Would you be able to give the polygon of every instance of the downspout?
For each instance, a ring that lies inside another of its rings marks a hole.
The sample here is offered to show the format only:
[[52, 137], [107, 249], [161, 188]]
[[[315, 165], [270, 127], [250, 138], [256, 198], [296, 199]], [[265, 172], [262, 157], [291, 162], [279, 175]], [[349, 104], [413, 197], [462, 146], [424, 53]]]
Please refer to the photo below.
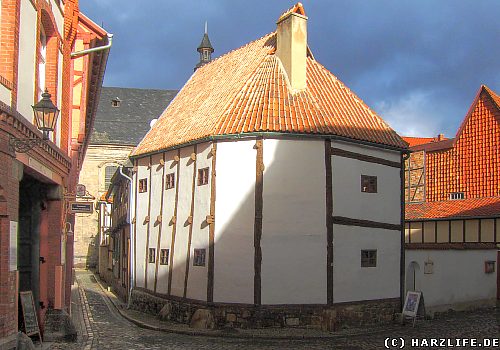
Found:
[[133, 243], [134, 245], [134, 239], [132, 236], [134, 231], [132, 228], [133, 223], [131, 222], [132, 212], [132, 203], [135, 203], [132, 199], [133, 194], [132, 191], [132, 185], [133, 181], [132, 178], [127, 175], [123, 172], [123, 166], [119, 166], [119, 173], [129, 181], [129, 203], [127, 217], [127, 221], [129, 224], [130, 249], [129, 257], [131, 264], [130, 263], [129, 279], [130, 277], [129, 286], [129, 294], [127, 302], [127, 308], [130, 308], [132, 293], [134, 277], [133, 275], [134, 271], [132, 264], [136, 265], [135, 264], [135, 256], [133, 256], [134, 248]]
[[405, 254], [405, 200], [406, 202], [405, 193], [405, 161], [408, 160], [412, 152], [408, 150], [401, 151], [401, 168], [400, 172], [401, 200], [401, 235], [400, 268], [400, 310], [403, 310], [403, 305], [405, 297], [405, 285], [406, 281], [405, 274], [406, 269]]
[[112, 44], [112, 42], [113, 34], [107, 32], [108, 44], [104, 45], [105, 46], [96, 47], [79, 51], [75, 52], [72, 52], [70, 55], [72, 58], [82, 56], [93, 52], [105, 50], [111, 48]]

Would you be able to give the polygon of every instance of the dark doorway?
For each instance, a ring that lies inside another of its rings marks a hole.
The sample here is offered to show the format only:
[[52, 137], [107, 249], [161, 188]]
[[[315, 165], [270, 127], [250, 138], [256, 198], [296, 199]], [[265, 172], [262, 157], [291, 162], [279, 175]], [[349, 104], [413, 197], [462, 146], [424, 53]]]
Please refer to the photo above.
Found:
[[25, 174], [20, 184], [19, 193], [19, 215], [18, 238], [18, 255], [19, 291], [32, 291], [36, 307], [39, 309], [40, 292], [39, 287], [40, 271], [39, 273], [40, 261], [40, 221], [43, 202], [43, 184], [31, 177]]

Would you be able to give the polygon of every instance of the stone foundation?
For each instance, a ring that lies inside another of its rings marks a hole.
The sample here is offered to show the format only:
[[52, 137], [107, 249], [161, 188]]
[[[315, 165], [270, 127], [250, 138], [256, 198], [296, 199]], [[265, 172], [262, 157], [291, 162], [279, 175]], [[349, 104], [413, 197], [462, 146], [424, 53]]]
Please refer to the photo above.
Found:
[[[168, 320], [180, 323], [190, 324], [198, 328], [200, 324], [208, 324], [210, 328], [253, 328], [276, 327], [304, 327], [315, 328], [332, 331], [347, 327], [369, 325], [392, 322], [399, 311], [400, 303], [399, 298], [336, 304], [332, 306], [322, 305], [265, 305], [259, 306], [244, 304], [232, 304], [210, 303], [155, 294], [143, 289], [133, 289], [131, 307], [134, 309], [155, 315], [164, 320]], [[205, 320], [200, 320], [200, 315], [204, 315]]]

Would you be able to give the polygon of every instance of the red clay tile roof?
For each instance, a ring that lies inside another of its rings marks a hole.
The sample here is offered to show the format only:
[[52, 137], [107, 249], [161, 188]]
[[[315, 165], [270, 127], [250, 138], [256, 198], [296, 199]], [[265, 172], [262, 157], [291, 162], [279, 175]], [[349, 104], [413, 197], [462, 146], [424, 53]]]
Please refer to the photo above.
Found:
[[430, 143], [435, 141], [435, 138], [433, 137], [416, 137], [402, 136], [403, 140], [407, 142], [409, 145], [409, 147], [413, 147], [419, 145]]
[[492, 197], [488, 198], [484, 198], [457, 200], [453, 200], [434, 202], [411, 203], [407, 203], [405, 209], [405, 220], [411, 221], [440, 218], [453, 218], [476, 217], [487, 217], [500, 216], [500, 197]]
[[276, 44], [276, 34], [271, 33], [234, 51], [230, 52], [207, 64], [194, 73], [149, 132], [132, 153], [133, 157], [154, 152], [212, 136], [257, 132], [270, 132], [333, 135], [385, 145], [397, 148], [406, 148], [407, 144], [371, 109], [328, 70], [321, 65], [310, 55], [307, 60], [307, 88], [303, 91], [296, 93], [290, 91], [288, 79], [278, 57], [274, 55]]
[[500, 104], [500, 97], [490, 89], [483, 85], [479, 90], [455, 138], [447, 140], [411, 146], [412, 151], [425, 150], [425, 191], [426, 201], [443, 201], [448, 199], [451, 192], [464, 192], [466, 198], [500, 197]]

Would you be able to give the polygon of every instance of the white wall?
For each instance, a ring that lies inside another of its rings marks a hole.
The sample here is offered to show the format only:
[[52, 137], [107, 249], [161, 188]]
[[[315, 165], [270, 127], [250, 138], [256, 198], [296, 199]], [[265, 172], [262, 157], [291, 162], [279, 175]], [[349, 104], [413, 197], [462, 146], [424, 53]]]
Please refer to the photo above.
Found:
[[254, 254], [255, 183], [256, 159], [255, 140], [217, 142], [216, 175], [216, 204], [215, 217], [214, 302], [222, 302], [245, 303], [253, 304]]
[[327, 247], [325, 215], [326, 211], [325, 158], [324, 141], [308, 140], [283, 140], [265, 139], [263, 149], [264, 155], [263, 228], [261, 244], [262, 252], [262, 304], [317, 304], [326, 303], [326, 257]]
[[156, 272], [156, 262], [159, 258], [158, 243], [158, 238], [160, 227], [160, 223], [157, 222], [157, 218], [160, 214], [162, 194], [163, 170], [163, 166], [160, 165], [160, 161], [163, 157], [163, 154], [157, 154], [152, 156], [152, 166], [151, 170], [152, 174], [151, 183], [151, 202], [150, 215], [149, 238], [149, 244], [148, 248], [154, 248], [156, 256], [155, 263], [148, 263], [147, 272], [147, 289], [154, 291], [154, 284]]
[[[58, 52], [58, 75], [57, 102], [57, 106], [60, 110], [62, 106], [62, 80], [63, 60], [63, 56], [59, 50]], [[59, 147], [61, 147], [61, 139], [62, 135], [61, 130], [61, 122], [62, 118], [60, 116], [57, 121], [56, 130], [57, 137], [56, 139], [58, 148]], [[66, 150], [67, 145], [62, 145], [64, 150]]]
[[4, 103], [9, 106], [11, 106], [11, 90], [10, 90], [4, 86], [5, 85], [0, 84], [0, 101]]
[[[497, 261], [497, 250], [415, 250], [406, 250], [406, 272], [411, 262], [416, 261], [420, 267], [419, 271], [416, 276], [416, 290], [421, 290], [424, 296], [425, 306], [430, 307], [448, 306], [454, 304], [471, 302], [496, 298], [497, 286], [497, 265], [494, 273], [486, 274], [484, 271], [484, 264], [486, 260]], [[424, 263], [429, 260], [433, 262], [434, 274], [424, 274]]]
[[[56, 3], [56, 0], [51, 0], [53, 12], [57, 28], [58, 32], [61, 33], [63, 32], [64, 20], [63, 14], [59, 8]], [[63, 6], [62, 2], [61, 5], [62, 6]]]
[[[337, 156], [332, 156], [332, 177], [333, 199], [333, 215], [400, 225], [400, 169], [383, 165]], [[380, 150], [380, 151], [367, 147], [347, 145], [339, 142], [332, 142], [332, 147], [341, 148], [346, 150], [399, 162], [399, 153]], [[361, 193], [361, 175], [377, 176], [377, 193]]]
[[145, 265], [147, 262], [148, 257], [146, 253], [146, 242], [148, 230], [148, 223], [144, 221], [148, 213], [149, 191], [150, 182], [148, 165], [149, 163], [149, 156], [138, 160], [137, 180], [146, 178], [148, 181], [148, 192], [139, 193], [138, 180], [137, 184], [136, 194], [137, 198], [136, 219], [136, 265], [136, 283], [137, 287], [145, 288]]
[[192, 186], [194, 166], [194, 162], [190, 159], [190, 155], [194, 152], [194, 147], [192, 146], [180, 149], [181, 158], [180, 161], [179, 189], [176, 227], [176, 234], [174, 250], [174, 259], [172, 268], [173, 270], [172, 279], [171, 294], [175, 296], [183, 296], [184, 292], [184, 286], [189, 235], [189, 225], [187, 221], [190, 214], [192, 193]]
[[[387, 230], [352, 226], [334, 225], [333, 230], [334, 237], [333, 262], [333, 298], [335, 303], [342, 302], [383, 299], [388, 298], [398, 298], [400, 293], [400, 231]], [[377, 262], [376, 267], [361, 267], [361, 250], [370, 250], [377, 249]]]
[[[163, 195], [162, 228], [160, 247], [157, 249], [169, 249], [170, 255], [172, 254], [172, 249], [171, 245], [172, 239], [172, 235], [174, 226], [171, 222], [171, 218], [173, 217], [175, 208], [175, 201], [176, 187], [169, 189], [164, 188]], [[170, 260], [168, 265], [158, 265], [157, 292], [163, 294], [167, 294], [168, 290], [168, 278], [170, 266]], [[165, 153], [165, 177], [171, 173], [175, 173], [175, 179], [177, 182], [177, 171], [179, 163], [174, 161], [174, 158], [177, 154], [177, 150], [173, 150]]]
[[[212, 157], [211, 152], [212, 147], [210, 143], [205, 143], [197, 145], [197, 169], [209, 168], [209, 183], [206, 185], [198, 186], [198, 173], [195, 186], [194, 208], [193, 223], [191, 246], [191, 255], [189, 272], [188, 277], [187, 298], [199, 300], [207, 300], [208, 257], [209, 239], [209, 226], [206, 222], [206, 216], [210, 214], [211, 184]], [[205, 266], [193, 266], [194, 254], [194, 249], [206, 249]]]
[[33, 119], [33, 114], [31, 106], [34, 104], [35, 84], [35, 70], [36, 38], [37, 14], [30, 1], [21, 1], [20, 23], [19, 44], [18, 88], [17, 103], [17, 110], [31, 123]]

